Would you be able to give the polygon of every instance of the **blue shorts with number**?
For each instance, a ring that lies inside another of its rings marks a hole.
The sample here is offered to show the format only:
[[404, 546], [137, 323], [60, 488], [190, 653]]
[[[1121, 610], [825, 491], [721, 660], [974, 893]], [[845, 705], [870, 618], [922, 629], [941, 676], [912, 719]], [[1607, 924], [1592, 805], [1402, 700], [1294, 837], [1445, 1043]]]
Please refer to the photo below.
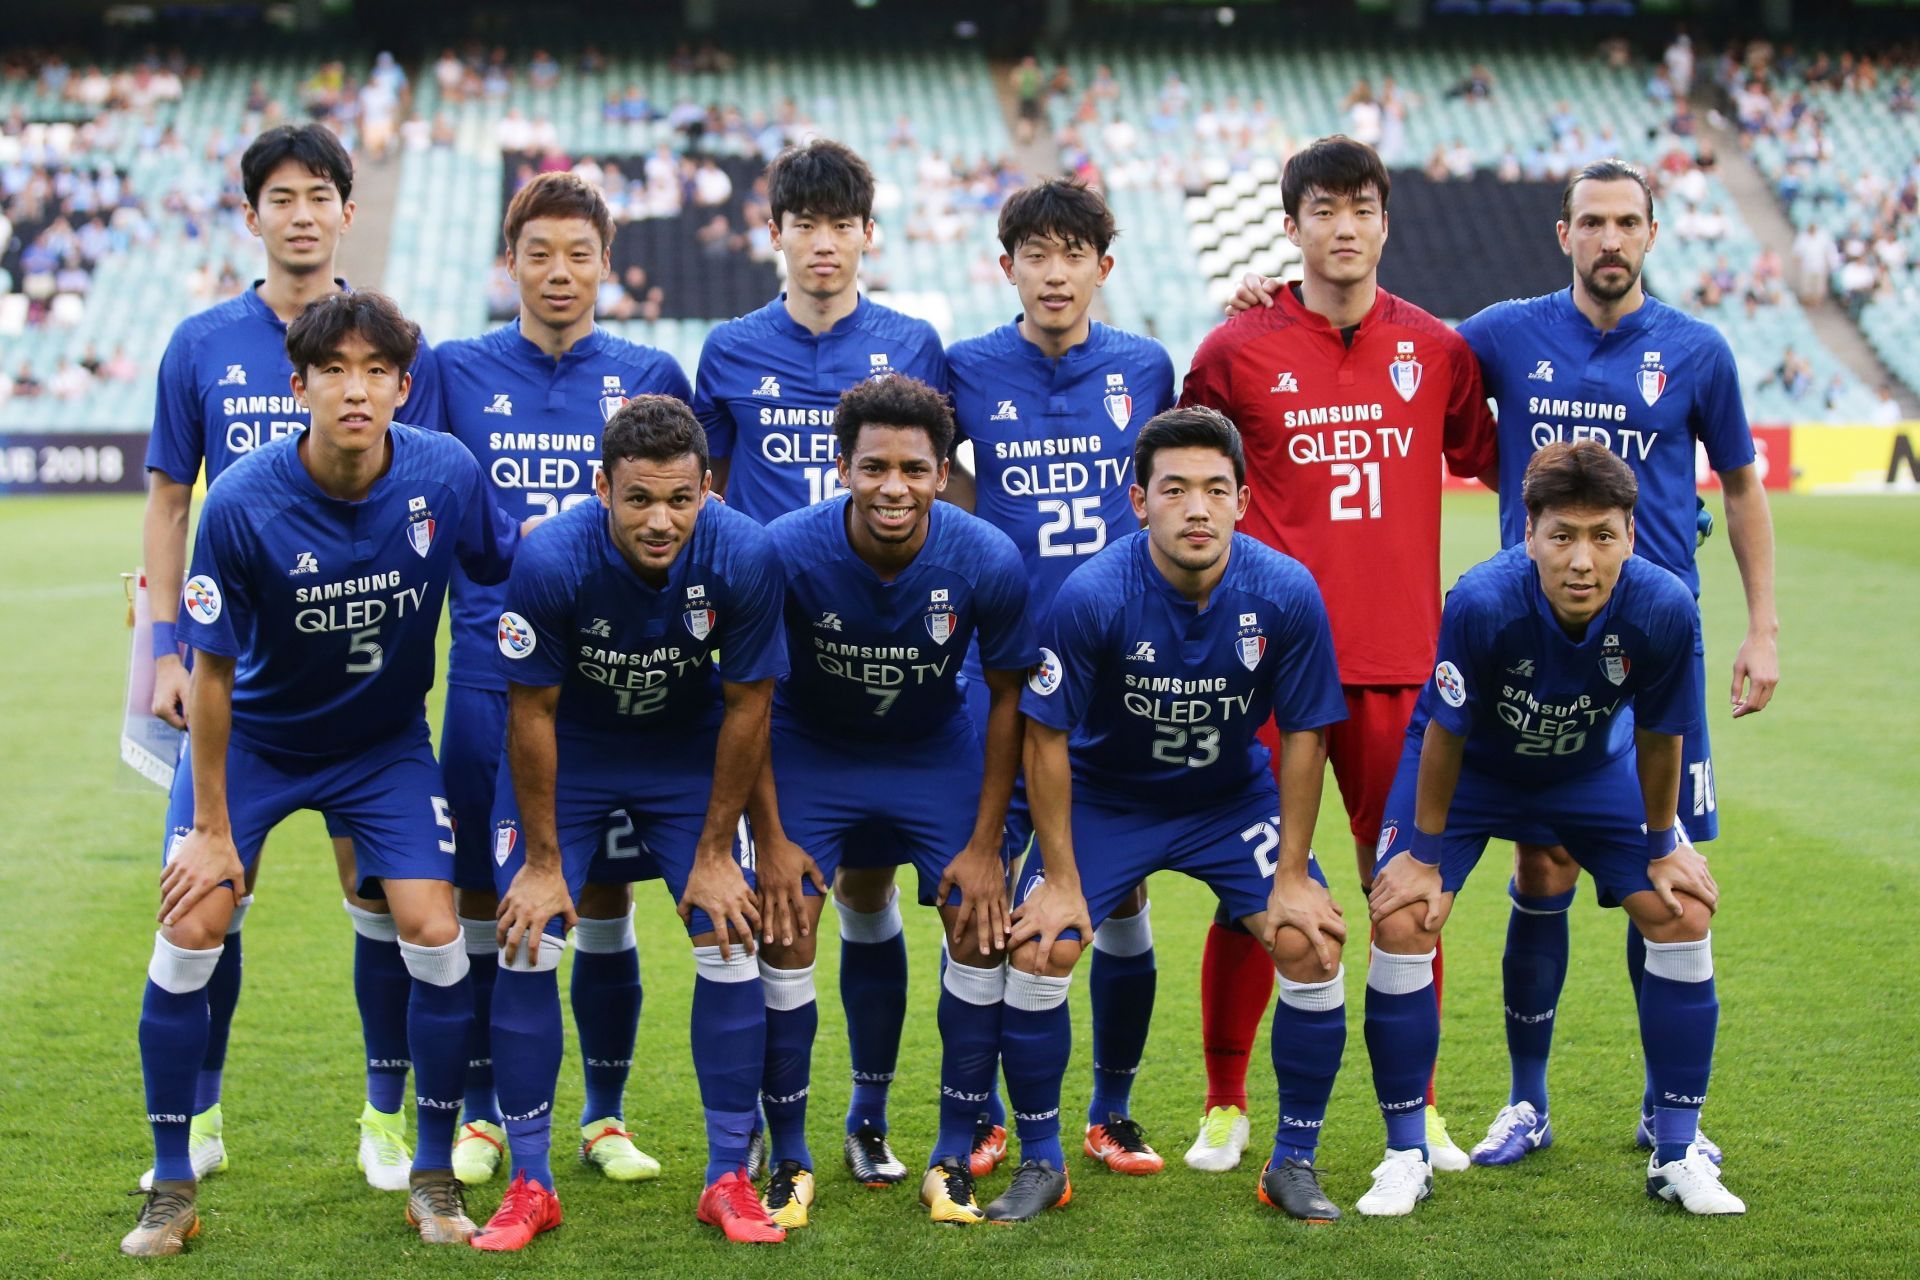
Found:
[[[454, 865], [454, 830], [438, 764], [433, 756], [424, 716], [400, 733], [351, 755], [318, 759], [257, 752], [235, 742], [229, 745], [227, 760], [228, 810], [234, 844], [245, 867], [252, 868], [271, 829], [297, 810], [324, 811], [355, 843], [359, 896], [377, 898], [384, 895], [379, 883], [386, 879], [452, 880]], [[168, 805], [162, 862], [192, 828], [194, 807], [190, 749], [177, 766]]]
[[[781, 819], [786, 837], [812, 857], [830, 885], [840, 867], [865, 868], [911, 864], [918, 874], [918, 901], [933, 905], [945, 869], [967, 845], [977, 819], [984, 755], [969, 718], [961, 715], [917, 741], [859, 745], [813, 734], [776, 712], [770, 744]], [[958, 905], [962, 897], [953, 889], [944, 905]], [[803, 892], [816, 893], [809, 881]]]
[[[462, 890], [490, 893], [496, 891], [491, 822], [497, 780], [502, 766], [508, 699], [506, 692], [450, 684], [447, 693], [440, 752], [446, 794], [454, 815], [456, 848], [454, 883]], [[607, 815], [602, 851], [587, 875], [588, 883], [619, 883], [658, 878], [659, 874], [639, 841], [630, 815], [617, 811]]]
[[[584, 884], [663, 878], [676, 904], [686, 891], [711, 792], [714, 745], [712, 734], [673, 745], [675, 759], [663, 759], [664, 752], [636, 752], [632, 738], [574, 738], [559, 736], [555, 808], [562, 867], [569, 893], [577, 901]], [[495, 891], [503, 896], [525, 861], [525, 839], [507, 761], [502, 757], [495, 787], [491, 855]], [[607, 854], [608, 813], [620, 809], [630, 820], [629, 853]], [[755, 885], [750, 851], [736, 831], [732, 851], [750, 889]], [[715, 927], [705, 912], [695, 909], [687, 929], [690, 937], [709, 932]]]
[[[1643, 803], [1634, 753], [1628, 752], [1612, 762], [1547, 787], [1515, 787], [1469, 765], [1463, 766], [1447, 820], [1440, 865], [1443, 890], [1457, 893], [1479, 860], [1488, 839], [1514, 830], [1539, 831], [1543, 843], [1561, 845], [1593, 878], [1601, 905], [1616, 906], [1629, 894], [1650, 889]], [[1411, 848], [1422, 738], [1408, 735], [1386, 808], [1376, 858], [1376, 877], [1387, 862]]]
[[[1706, 696], [1704, 653], [1696, 653], [1695, 658], [1698, 681], [1703, 692], [1701, 714], [1696, 731], [1683, 736], [1683, 763], [1680, 786], [1678, 817], [1680, 826], [1689, 841], [1697, 845], [1717, 839], [1719, 825]], [[1530, 844], [1551, 845], [1555, 843], [1549, 830], [1542, 824], [1528, 824], [1498, 831], [1495, 836]]]
[[[1251, 787], [1244, 795], [1190, 809], [1146, 808], [1111, 795], [1076, 789], [1071, 818], [1074, 855], [1091, 922], [1097, 928], [1152, 872], [1179, 871], [1207, 884], [1237, 921], [1266, 911], [1279, 856], [1280, 826], [1278, 792], [1269, 775], [1264, 786]], [[1026, 899], [1045, 877], [1044, 856], [1036, 841], [1020, 874], [1015, 906]], [[1323, 887], [1327, 883], [1316, 859], [1309, 858], [1308, 874]], [[1078, 930], [1068, 930], [1061, 938], [1078, 938]]]

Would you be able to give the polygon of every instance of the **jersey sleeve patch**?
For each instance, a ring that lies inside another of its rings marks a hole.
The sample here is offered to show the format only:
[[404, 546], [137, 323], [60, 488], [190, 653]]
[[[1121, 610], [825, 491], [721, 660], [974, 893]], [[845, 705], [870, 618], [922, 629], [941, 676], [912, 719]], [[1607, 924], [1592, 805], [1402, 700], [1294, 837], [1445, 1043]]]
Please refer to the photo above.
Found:
[[211, 625], [220, 617], [223, 605], [222, 597], [218, 586], [210, 576], [199, 574], [187, 580], [183, 590], [183, 602], [193, 620], [204, 625]]
[[1040, 651], [1040, 661], [1031, 671], [1028, 678], [1029, 689], [1041, 696], [1050, 696], [1060, 688], [1063, 677], [1063, 667], [1057, 655], [1050, 649], [1042, 647]]
[[500, 652], [507, 658], [517, 660], [525, 659], [533, 653], [537, 645], [537, 639], [533, 628], [526, 618], [516, 612], [506, 611], [500, 616], [496, 636]]
[[1463, 678], [1458, 668], [1450, 661], [1442, 661], [1436, 668], [1434, 678], [1435, 686], [1441, 697], [1450, 707], [1461, 708], [1466, 700], [1466, 692]]

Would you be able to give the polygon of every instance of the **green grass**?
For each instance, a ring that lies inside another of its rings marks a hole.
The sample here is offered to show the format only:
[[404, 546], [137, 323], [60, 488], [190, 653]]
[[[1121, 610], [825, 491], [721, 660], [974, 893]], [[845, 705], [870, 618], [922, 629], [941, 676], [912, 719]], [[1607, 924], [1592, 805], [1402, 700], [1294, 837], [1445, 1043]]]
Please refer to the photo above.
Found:
[[[815, 1225], [781, 1250], [730, 1250], [693, 1222], [703, 1135], [686, 1040], [691, 965], [678, 921], [658, 884], [641, 886], [639, 925], [647, 999], [628, 1116], [642, 1144], [668, 1167], [660, 1182], [620, 1188], [556, 1160], [568, 1226], [519, 1257], [424, 1249], [400, 1223], [400, 1197], [371, 1192], [353, 1166], [360, 1051], [349, 982], [351, 943], [318, 819], [303, 814], [273, 835], [247, 935], [247, 978], [229, 1061], [225, 1109], [233, 1168], [204, 1187], [204, 1236], [170, 1272], [211, 1276], [444, 1275], [1074, 1275], [1910, 1275], [1920, 1237], [1912, 1202], [1920, 1125], [1914, 824], [1914, 645], [1920, 626], [1920, 503], [1895, 499], [1778, 499], [1785, 683], [1773, 709], [1735, 724], [1715, 710], [1723, 838], [1713, 851], [1725, 908], [1715, 934], [1723, 1017], [1708, 1129], [1729, 1150], [1727, 1181], [1751, 1206], [1744, 1220], [1695, 1220], [1646, 1200], [1630, 1136], [1642, 1065], [1621, 959], [1623, 920], [1583, 899], [1573, 914], [1574, 964], [1559, 1018], [1553, 1100], [1558, 1145], [1515, 1170], [1443, 1175], [1432, 1202], [1410, 1219], [1306, 1230], [1255, 1204], [1260, 1131], [1273, 1121], [1271, 1068], [1255, 1053], [1255, 1151], [1236, 1175], [1199, 1176], [1179, 1163], [1203, 1097], [1196, 1000], [1200, 949], [1212, 896], [1185, 878], [1162, 875], [1152, 887], [1162, 991], [1134, 1109], [1172, 1166], [1157, 1180], [1119, 1179], [1073, 1155], [1074, 1204], [1022, 1230], [937, 1231], [923, 1222], [911, 1186], [880, 1194], [852, 1186], [836, 1158], [848, 1071], [833, 946], [823, 947], [813, 1137], [822, 1177]], [[135, 1206], [124, 1194], [149, 1159], [134, 1031], [152, 927], [162, 796], [117, 765], [114, 747], [127, 640], [118, 574], [137, 547], [137, 500], [67, 498], [0, 501], [0, 600], [13, 638], [0, 709], [9, 728], [0, 755], [0, 884], [6, 916], [0, 933], [0, 1277], [126, 1275], [140, 1267], [114, 1255]], [[1457, 1136], [1469, 1141], [1506, 1097], [1497, 963], [1504, 933], [1504, 848], [1497, 845], [1461, 900], [1449, 937], [1441, 1096]], [[935, 1123], [935, 935], [929, 912], [909, 912], [913, 1002], [893, 1114], [897, 1146], [910, 1163], [924, 1156]], [[1348, 955], [1351, 1039], [1327, 1126], [1323, 1161], [1331, 1194], [1350, 1206], [1382, 1147], [1359, 1027], [1365, 949], [1357, 938]], [[1710, 672], [1720, 683], [1744, 625], [1738, 583], [1723, 539], [1705, 554]], [[1449, 575], [1486, 553], [1494, 533], [1489, 502], [1463, 497], [1446, 510]], [[1350, 918], [1362, 912], [1336, 795], [1329, 788], [1318, 845]], [[1085, 977], [1074, 988], [1075, 1053], [1065, 1098], [1072, 1125], [1088, 1091]], [[556, 1113], [569, 1120], [580, 1103], [576, 1058], [570, 1046]], [[490, 1188], [472, 1197], [477, 1217], [496, 1203]]]

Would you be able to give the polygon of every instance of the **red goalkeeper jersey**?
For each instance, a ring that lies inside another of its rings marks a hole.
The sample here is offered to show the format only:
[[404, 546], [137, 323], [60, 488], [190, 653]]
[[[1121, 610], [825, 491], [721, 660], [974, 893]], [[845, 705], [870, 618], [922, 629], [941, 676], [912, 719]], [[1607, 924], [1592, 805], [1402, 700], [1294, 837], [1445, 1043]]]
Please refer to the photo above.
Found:
[[1214, 329], [1200, 346], [1184, 384], [1181, 403], [1218, 409], [1236, 423], [1244, 438], [1252, 502], [1241, 529], [1305, 564], [1317, 581], [1329, 612], [1342, 683], [1349, 685], [1419, 685], [1431, 675], [1440, 618], [1439, 547], [1442, 464], [1461, 477], [1483, 474], [1495, 462], [1495, 432], [1476, 359], [1464, 340], [1430, 314], [1384, 291], [1348, 338], [1283, 288], [1273, 308], [1251, 308]]

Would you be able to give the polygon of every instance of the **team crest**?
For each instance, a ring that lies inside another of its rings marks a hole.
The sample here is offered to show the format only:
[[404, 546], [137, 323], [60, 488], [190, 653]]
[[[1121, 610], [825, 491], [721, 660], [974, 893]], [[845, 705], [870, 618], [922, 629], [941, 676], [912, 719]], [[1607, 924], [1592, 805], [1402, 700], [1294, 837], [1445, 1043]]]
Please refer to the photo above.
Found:
[[1421, 362], [1415, 358], [1414, 343], [1410, 341], [1402, 341], [1397, 344], [1397, 355], [1389, 367], [1389, 375], [1394, 388], [1404, 401], [1410, 402], [1418, 391], [1422, 378], [1423, 368]]
[[493, 850], [493, 856], [497, 866], [505, 866], [517, 842], [518, 835], [517, 828], [509, 823], [504, 822], [496, 828]]
[[924, 618], [924, 624], [931, 638], [938, 644], [945, 645], [956, 630], [956, 616], [950, 598], [950, 590], [946, 588], [935, 588], [930, 591], [929, 609]]
[[1601, 663], [1603, 672], [1611, 683], [1617, 686], [1623, 683], [1630, 669], [1630, 661], [1622, 655], [1609, 655], [1602, 658]]
[[1668, 376], [1664, 370], [1660, 351], [1645, 351], [1643, 355], [1643, 366], [1636, 376], [1636, 383], [1641, 396], [1647, 406], [1652, 407], [1663, 393], [1668, 381]]
[[1118, 430], [1125, 430], [1131, 421], [1133, 403], [1130, 394], [1108, 394], [1103, 397], [1103, 404], [1108, 415]]
[[413, 550], [423, 558], [428, 555], [436, 526], [436, 521], [430, 517], [423, 519], [418, 519], [409, 524], [407, 531], [408, 541]]
[[1237, 655], [1244, 666], [1251, 671], [1256, 669], [1265, 651], [1267, 642], [1265, 635], [1241, 636], [1236, 644]]
[[696, 641], [705, 641], [717, 623], [717, 613], [712, 609], [704, 607], [690, 608], [683, 616], [684, 625]]
[[1391, 823], [1385, 823], [1382, 828], [1376, 846], [1375, 857], [1377, 862], [1384, 858], [1393, 845], [1393, 841], [1397, 833], [1397, 824]]

